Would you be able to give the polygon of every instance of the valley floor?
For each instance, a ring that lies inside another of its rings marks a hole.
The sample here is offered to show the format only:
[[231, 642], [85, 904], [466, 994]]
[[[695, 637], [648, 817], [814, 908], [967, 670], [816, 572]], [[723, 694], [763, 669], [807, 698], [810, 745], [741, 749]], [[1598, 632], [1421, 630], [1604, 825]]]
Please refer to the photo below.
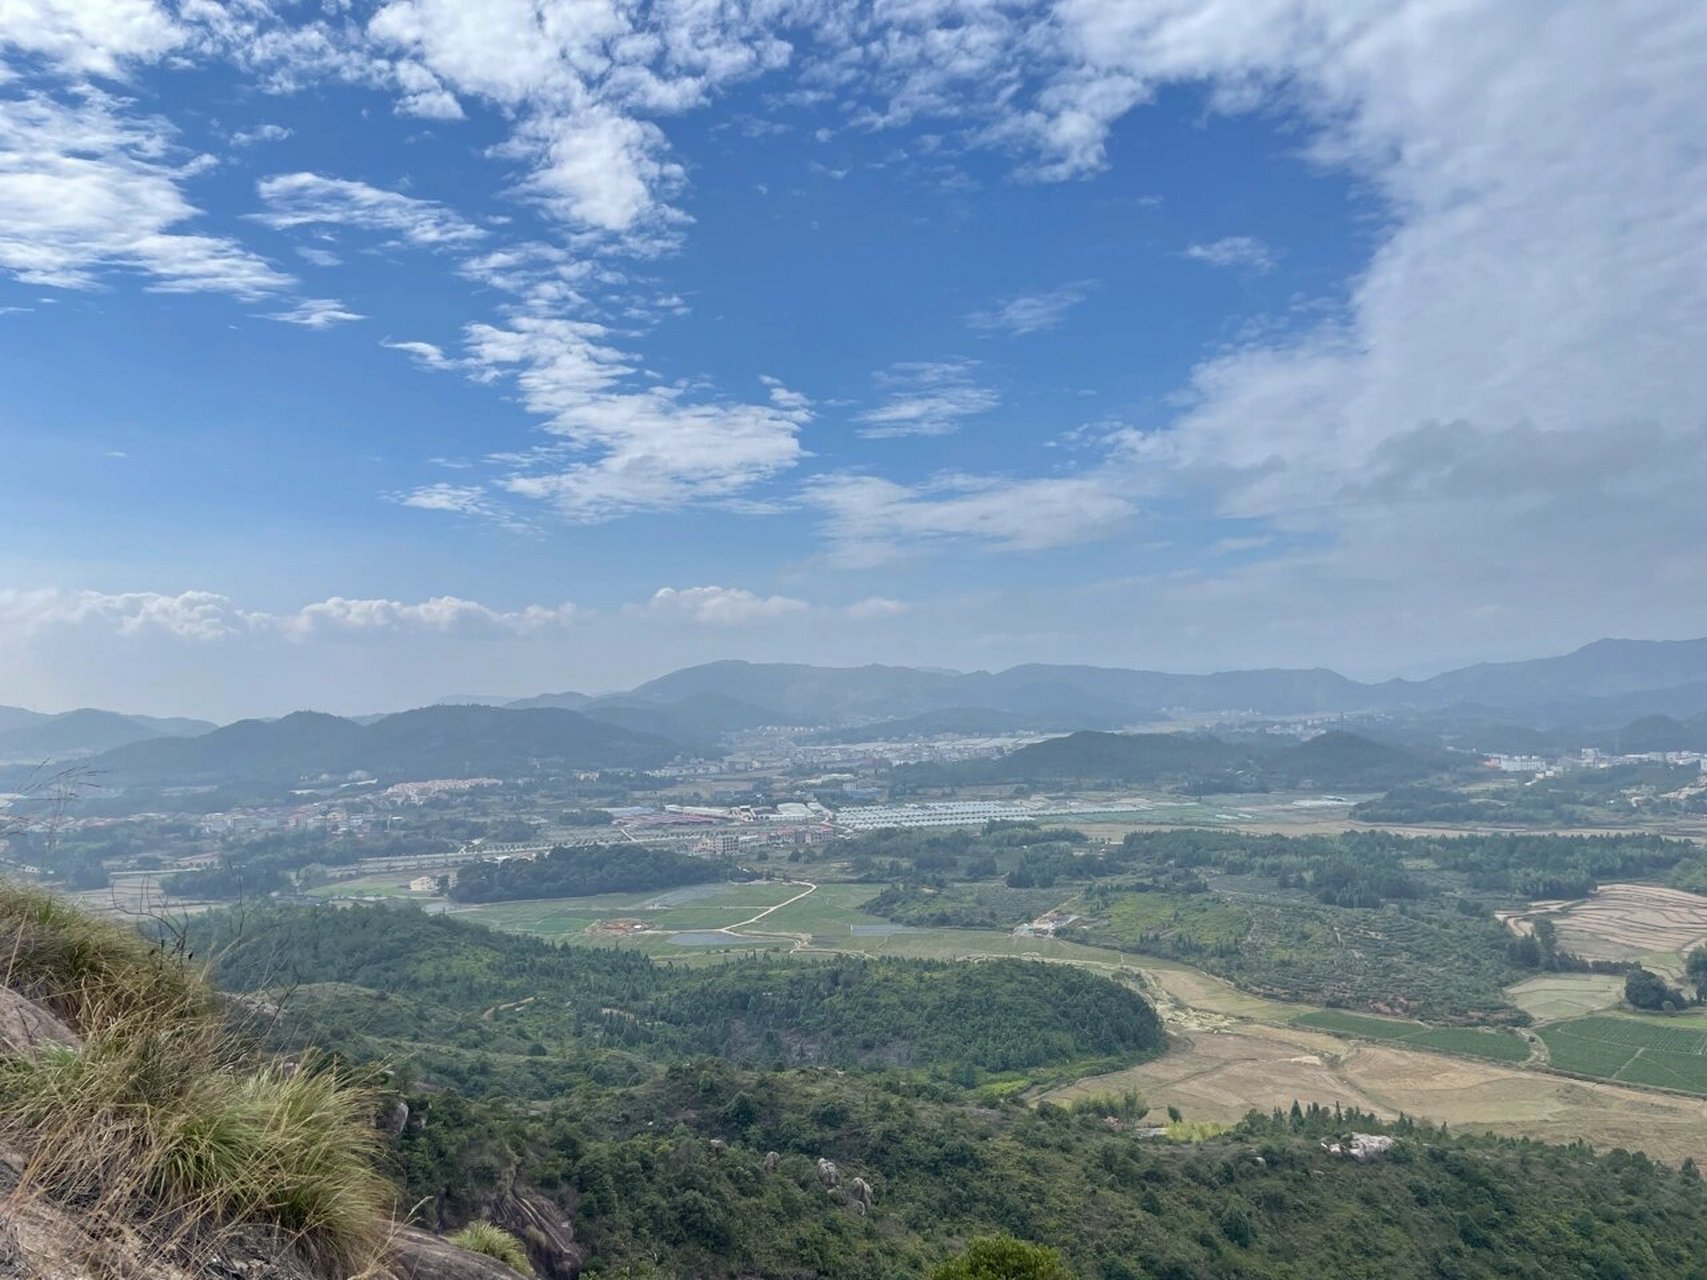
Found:
[[[1354, 1018], [1262, 998], [1182, 963], [1057, 940], [993, 931], [899, 926], [858, 910], [875, 891], [869, 884], [780, 881], [702, 886], [672, 893], [498, 904], [456, 910], [467, 919], [575, 944], [631, 946], [678, 961], [718, 962], [734, 952], [853, 953], [944, 959], [1027, 957], [1086, 966], [1142, 987], [1158, 1005], [1175, 1044], [1167, 1056], [1129, 1069], [1089, 1078], [1043, 1095], [1057, 1100], [1136, 1089], [1154, 1109], [1175, 1105], [1193, 1122], [1232, 1123], [1249, 1111], [1289, 1107], [1294, 1100], [1364, 1109], [1386, 1117], [1411, 1116], [1459, 1128], [1566, 1143], [1581, 1139], [1600, 1149], [1641, 1149], [1659, 1160], [1707, 1162], [1707, 1100], [1549, 1072], [1546, 1040], [1530, 1037], [1528, 1062], [1512, 1063], [1364, 1038]], [[1548, 974], [1512, 987], [1510, 998], [1546, 1024], [1596, 1013], [1617, 1003], [1622, 981], [1605, 975]], [[1347, 1039], [1296, 1023], [1309, 1015], [1347, 1021]], [[1707, 1021], [1690, 1017], [1685, 1025], [1707, 1027]], [[1392, 1023], [1403, 1034], [1416, 1024]]]

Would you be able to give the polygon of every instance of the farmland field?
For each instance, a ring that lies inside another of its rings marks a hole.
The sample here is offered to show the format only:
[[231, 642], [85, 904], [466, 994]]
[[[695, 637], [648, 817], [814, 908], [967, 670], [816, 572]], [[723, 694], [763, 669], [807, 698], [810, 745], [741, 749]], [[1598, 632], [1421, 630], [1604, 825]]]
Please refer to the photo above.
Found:
[[1508, 999], [1538, 1021], [1545, 1022], [1578, 1017], [1618, 1005], [1623, 997], [1624, 978], [1617, 974], [1549, 974], [1537, 976], [1507, 987], [1505, 993]]
[[1697, 1020], [1671, 1025], [1623, 1017], [1593, 1016], [1543, 1027], [1538, 1033], [1547, 1045], [1552, 1065], [1559, 1070], [1633, 1083], [1707, 1093], [1707, 1025]]
[[1664, 1160], [1707, 1160], [1707, 1105], [1698, 1099], [1651, 1093], [1619, 1084], [1581, 1081], [1496, 1061], [1446, 1057], [1416, 1050], [1407, 1042], [1353, 1043], [1301, 1028], [1244, 1024], [1231, 1033], [1195, 1033], [1163, 1057], [1120, 1072], [1088, 1078], [1046, 1096], [1057, 1101], [1136, 1090], [1155, 1111], [1173, 1104], [1190, 1120], [1226, 1123], [1238, 1121], [1249, 1109], [1288, 1108], [1293, 1100], [1360, 1107], [1388, 1117], [1404, 1114], [1467, 1129], [1560, 1142], [1586, 1140], [1599, 1149], [1621, 1146]]
[[1547, 913], [1557, 928], [1560, 949], [1592, 959], [1630, 960], [1658, 953], [1682, 953], [1707, 940], [1707, 897], [1659, 886], [1609, 883], [1587, 897]]
[[1430, 1027], [1420, 1023], [1350, 1014], [1335, 1009], [1303, 1014], [1294, 1020], [1294, 1025], [1367, 1039], [1397, 1043], [1513, 1063], [1525, 1061], [1529, 1055], [1527, 1043], [1519, 1036], [1507, 1032], [1470, 1028]]

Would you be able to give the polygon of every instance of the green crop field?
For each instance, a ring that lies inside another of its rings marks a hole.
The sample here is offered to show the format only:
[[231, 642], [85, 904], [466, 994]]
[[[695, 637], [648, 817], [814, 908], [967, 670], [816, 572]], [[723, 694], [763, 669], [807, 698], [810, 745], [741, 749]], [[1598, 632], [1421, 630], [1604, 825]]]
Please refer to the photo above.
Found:
[[1293, 1021], [1295, 1025], [1336, 1033], [1380, 1040], [1403, 1039], [1426, 1030], [1424, 1025], [1416, 1022], [1387, 1019], [1349, 1013], [1339, 1010], [1329, 1009], [1302, 1014]]
[[1699, 1023], [1671, 1025], [1632, 1018], [1593, 1016], [1543, 1027], [1539, 1033], [1549, 1050], [1552, 1065], [1559, 1069], [1623, 1082], [1707, 1093], [1707, 1029]]
[[1472, 1028], [1431, 1027], [1421, 1023], [1354, 1014], [1336, 1010], [1324, 1010], [1305, 1014], [1295, 1019], [1293, 1025], [1327, 1031], [1332, 1033], [1508, 1062], [1523, 1062], [1529, 1055], [1528, 1045], [1522, 1038], [1509, 1032]]
[[1507, 1062], [1523, 1062], [1529, 1057], [1529, 1045], [1522, 1037], [1507, 1032], [1469, 1028], [1433, 1028], [1404, 1040], [1404, 1044]]

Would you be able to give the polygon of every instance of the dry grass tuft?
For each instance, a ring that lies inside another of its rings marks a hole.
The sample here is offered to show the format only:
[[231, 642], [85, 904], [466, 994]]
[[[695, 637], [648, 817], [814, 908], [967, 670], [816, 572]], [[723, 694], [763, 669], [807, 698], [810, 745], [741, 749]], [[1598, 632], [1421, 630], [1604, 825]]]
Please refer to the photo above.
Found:
[[515, 1235], [488, 1221], [476, 1220], [446, 1238], [449, 1242], [471, 1252], [489, 1256], [525, 1276], [531, 1277], [535, 1274], [524, 1245]]
[[147, 1221], [176, 1247], [213, 1239], [226, 1229], [260, 1226], [283, 1233], [322, 1274], [348, 1276], [371, 1268], [387, 1243], [394, 1192], [376, 1169], [382, 1146], [372, 1124], [379, 1102], [375, 1089], [313, 1058], [291, 1064], [262, 1061], [228, 1031], [214, 990], [180, 960], [119, 925], [92, 919], [39, 891], [0, 885], [0, 980], [53, 1008], [84, 1039], [80, 1049], [50, 1048], [31, 1056], [0, 1059], [0, 1135], [28, 1153], [25, 1183], [120, 1223]]

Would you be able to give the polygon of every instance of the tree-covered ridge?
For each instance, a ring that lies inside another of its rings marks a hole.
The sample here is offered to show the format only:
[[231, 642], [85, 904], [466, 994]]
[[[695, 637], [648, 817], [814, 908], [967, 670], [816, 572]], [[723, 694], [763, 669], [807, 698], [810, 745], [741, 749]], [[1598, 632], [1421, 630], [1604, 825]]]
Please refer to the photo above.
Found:
[[1707, 870], [1707, 854], [1697, 842], [1644, 834], [1569, 836], [1514, 833], [1419, 837], [1374, 830], [1299, 837], [1214, 829], [1143, 830], [1107, 848], [1047, 839], [1043, 829], [1021, 832], [1033, 843], [992, 846], [993, 834], [965, 833], [958, 842], [914, 832], [885, 841], [882, 858], [861, 846], [868, 875], [889, 881], [863, 908], [898, 922], [935, 927], [1010, 928], [1059, 906], [1055, 934], [1094, 944], [1188, 961], [1264, 996], [1449, 1022], [1526, 1023], [1527, 1015], [1508, 1004], [1504, 989], [1530, 972], [1622, 969], [1623, 963], [1583, 960], [1553, 945], [1550, 927], [1516, 938], [1495, 919], [1495, 908], [1520, 908], [1534, 898], [1582, 896], [1607, 881], [1665, 878], [1688, 887]]
[[474, 862], [459, 869], [449, 895], [456, 901], [473, 903], [646, 891], [726, 879], [730, 869], [726, 864], [639, 844], [556, 847], [533, 859], [516, 858]]
[[[365, 1014], [371, 1032], [406, 1035], [424, 1008], [482, 1022], [477, 1037], [441, 1027], [435, 1033], [468, 1049], [502, 1036], [521, 1054], [580, 1053], [590, 1046], [629, 1050], [668, 1060], [705, 1053], [757, 1063], [822, 1062], [845, 1066], [909, 1066], [956, 1074], [998, 1073], [1119, 1056], [1125, 1062], [1157, 1052], [1165, 1042], [1158, 1018], [1143, 997], [1116, 983], [1075, 969], [1019, 960], [970, 965], [850, 957], [826, 961], [748, 960], [706, 970], [659, 965], [628, 951], [559, 947], [412, 910], [366, 907], [347, 910], [276, 908], [249, 914], [223, 913], [196, 927], [196, 947], [218, 956], [217, 973], [223, 985], [244, 991], [342, 983], [409, 999], [395, 1008]], [[325, 1002], [317, 1002], [315, 1019], [329, 1017]]]
[[[826, 1059], [903, 1066], [956, 1062], [997, 1073], [1109, 1054], [1148, 1056], [1164, 1046], [1163, 1030], [1153, 1008], [1129, 989], [1076, 968], [1025, 962], [996, 961], [974, 964], [839, 960], [831, 963], [752, 970], [731, 964], [673, 985], [647, 1005], [651, 1016], [673, 1025], [699, 1027], [704, 1051], [763, 1060], [808, 1060], [824, 1045]], [[753, 1047], [739, 1053], [743, 1040]]]
[[[1692, 1168], [1676, 1171], [1620, 1150], [1606, 1155], [1518, 1140], [1454, 1136], [1406, 1121], [1387, 1127], [1370, 1116], [1304, 1105], [1291, 1114], [1252, 1117], [1225, 1135], [1186, 1145], [1145, 1139], [1095, 1106], [975, 1105], [920, 1096], [892, 1077], [843, 1076], [824, 1071], [758, 1072], [708, 1061], [679, 1064], [642, 1084], [609, 1091], [590, 1086], [530, 1114], [501, 1097], [478, 1103], [447, 1094], [424, 1098], [426, 1121], [402, 1139], [409, 1191], [452, 1217], [474, 1213], [494, 1175], [521, 1177], [575, 1207], [576, 1230], [602, 1269], [708, 1278], [895, 1280], [923, 1275], [972, 1238], [1001, 1232], [1057, 1249], [1079, 1280], [1317, 1280], [1321, 1277], [1481, 1280], [1517, 1276], [1564, 1280], [1668, 1280], [1707, 1277], [1707, 1193]], [[1352, 1132], [1391, 1133], [1396, 1142], [1385, 1158], [1364, 1164], [1323, 1149]], [[857, 1175], [874, 1189], [870, 1208], [855, 1212], [844, 1187]], [[818, 1160], [834, 1162], [843, 1186], [826, 1191]]]

